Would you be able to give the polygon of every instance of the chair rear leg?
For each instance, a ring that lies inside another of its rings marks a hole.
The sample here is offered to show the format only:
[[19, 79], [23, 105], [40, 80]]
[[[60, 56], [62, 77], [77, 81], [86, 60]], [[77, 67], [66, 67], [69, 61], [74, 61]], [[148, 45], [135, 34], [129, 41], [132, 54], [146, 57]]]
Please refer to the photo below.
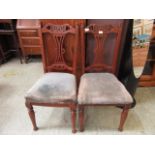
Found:
[[74, 107], [71, 107], [71, 117], [72, 129], [72, 133], [76, 133], [77, 129], [76, 131], [76, 106], [72, 106]]
[[35, 114], [33, 108], [32, 104], [28, 102], [25, 103], [25, 104], [28, 110], [29, 116], [31, 120], [33, 126], [33, 130], [37, 130], [38, 128], [36, 124]]
[[80, 128], [80, 132], [83, 132], [84, 130], [84, 107], [83, 106], [79, 106], [79, 122]]
[[125, 106], [123, 109], [123, 110], [121, 114], [120, 124], [118, 129], [119, 131], [123, 131], [123, 127], [127, 117], [129, 109], [130, 108]]

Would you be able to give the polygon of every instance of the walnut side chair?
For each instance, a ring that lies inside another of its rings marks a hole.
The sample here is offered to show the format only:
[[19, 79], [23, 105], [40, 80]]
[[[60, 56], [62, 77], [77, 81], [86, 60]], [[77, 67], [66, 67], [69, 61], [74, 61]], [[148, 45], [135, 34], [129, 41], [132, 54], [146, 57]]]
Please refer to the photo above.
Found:
[[[121, 82], [117, 79], [116, 74], [117, 63], [118, 61], [119, 49], [121, 40], [122, 26], [120, 25], [116, 26], [110, 25], [96, 25], [92, 24], [83, 29], [83, 41], [87, 35], [89, 35], [93, 36], [94, 44], [94, 49], [93, 51], [94, 57], [92, 62], [86, 64], [86, 60], [87, 56], [83, 56], [83, 61], [85, 65], [83, 68], [84, 68], [84, 74], [81, 76], [79, 89], [78, 94], [78, 100], [79, 118], [80, 132], [84, 131], [84, 111], [85, 107], [89, 106], [93, 107], [98, 106], [114, 106], [119, 107], [123, 109], [121, 115], [120, 124], [118, 129], [121, 131], [123, 130], [123, 126], [127, 117], [129, 109], [131, 106], [133, 102], [133, 98], [132, 97]], [[110, 41], [112, 40], [113, 42], [108, 44], [108, 42], [109, 37], [112, 37]], [[108, 48], [112, 46], [113, 43], [114, 46], [110, 49]], [[82, 52], [86, 55], [85, 51]], [[107, 43], [109, 46], [106, 46]], [[110, 60], [112, 61], [108, 61], [108, 59]], [[107, 56], [110, 55], [110, 57]]]
[[[77, 106], [76, 97], [77, 93], [76, 78], [76, 57], [78, 50], [79, 30], [78, 26], [73, 27], [73, 26], [67, 24], [61, 25], [56, 25], [48, 23], [42, 27], [43, 44], [44, 46], [42, 55], [43, 63], [47, 69], [43, 76], [35, 83], [27, 93], [25, 96], [26, 102], [25, 104], [28, 110], [29, 116], [31, 120], [33, 127], [34, 130], [37, 130], [38, 128], [36, 124], [35, 114], [32, 106], [58, 107], [66, 108], [70, 108], [71, 112], [72, 132], [75, 133], [76, 131], [76, 110]], [[68, 64], [66, 61], [64, 56], [67, 51], [64, 41], [66, 37], [67, 36], [72, 36], [73, 40], [69, 43], [72, 44], [72, 48], [72, 64]], [[55, 53], [53, 54], [54, 60], [53, 64], [48, 65], [47, 62], [47, 52], [53, 53], [53, 50]], [[49, 41], [49, 37], [53, 39], [52, 45], [53, 43], [55, 44], [55, 48], [51, 50], [47, 49], [48, 47], [47, 45]]]

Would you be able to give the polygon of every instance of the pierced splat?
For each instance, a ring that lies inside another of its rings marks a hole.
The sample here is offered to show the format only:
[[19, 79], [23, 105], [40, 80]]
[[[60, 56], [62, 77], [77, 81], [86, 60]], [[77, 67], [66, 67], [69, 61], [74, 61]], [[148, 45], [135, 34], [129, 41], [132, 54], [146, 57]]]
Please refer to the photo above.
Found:
[[64, 59], [65, 49], [64, 50], [63, 46], [65, 35], [64, 34], [60, 34], [58, 35], [53, 35], [54, 41], [55, 39], [56, 47], [56, 56], [54, 64], [52, 65], [53, 69], [60, 70], [58, 69], [63, 69], [67, 68], [67, 67], [71, 69], [69, 66], [68, 67]]
[[101, 36], [100, 34], [98, 35], [94, 34], [96, 35], [94, 35], [96, 43], [95, 54], [96, 52], [93, 64], [97, 64], [95, 65], [99, 64], [98, 65], [103, 63], [103, 58], [102, 60], [104, 52], [103, 49], [104, 51], [104, 43], [107, 36], [108, 35]]
[[[76, 35], [78, 32], [77, 28], [73, 28], [73, 27], [67, 24], [61, 25], [46, 24], [42, 29], [42, 33], [46, 34], [46, 33], [50, 34], [54, 41], [55, 41], [56, 49], [55, 47], [56, 52], [55, 59], [52, 65], [48, 66], [48, 70], [51, 71], [51, 70], [58, 71], [69, 70], [67, 71], [72, 72], [76, 69], [73, 68], [76, 66], [71, 66], [67, 65], [67, 63], [65, 61], [64, 55], [66, 51], [64, 47], [64, 43], [65, 37], [69, 34], [75, 35], [75, 40], [79, 40], [76, 37]], [[75, 61], [77, 60], [73, 60], [73, 62]]]
[[[111, 25], [103, 25], [105, 26], [100, 25], [96, 25], [92, 24], [93, 25], [89, 25], [86, 29], [85, 27], [85, 33], [89, 33], [93, 35], [94, 37], [95, 42], [94, 57], [92, 64], [90, 66], [86, 66], [85, 71], [89, 72], [93, 71], [97, 72], [100, 71], [104, 71], [115, 72], [116, 56], [117, 56], [120, 39], [121, 30], [121, 26], [115, 27], [114, 27]], [[106, 64], [103, 59], [103, 57], [105, 53], [105, 46], [106, 40], [112, 32], [113, 33], [114, 33], [116, 37], [115, 36], [116, 41], [115, 42], [114, 49], [113, 62], [115, 62], [111, 65]]]

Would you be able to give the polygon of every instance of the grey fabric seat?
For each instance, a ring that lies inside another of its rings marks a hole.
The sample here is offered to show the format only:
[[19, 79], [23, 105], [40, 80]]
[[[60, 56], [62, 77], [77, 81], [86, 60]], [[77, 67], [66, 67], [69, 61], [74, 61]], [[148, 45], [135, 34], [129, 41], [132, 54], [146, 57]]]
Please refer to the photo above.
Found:
[[81, 78], [81, 80], [78, 95], [78, 103], [81, 104], [122, 104], [130, 104], [134, 101], [133, 100], [131, 96], [128, 92], [124, 86], [113, 74], [109, 73], [85, 73]]
[[59, 104], [71, 101], [76, 101], [76, 80], [74, 75], [73, 74], [65, 73], [61, 73], [54, 72], [50, 73], [47, 73], [42, 76], [32, 87], [27, 93], [25, 97], [27, 101], [31, 102], [44, 103], [57, 103]]

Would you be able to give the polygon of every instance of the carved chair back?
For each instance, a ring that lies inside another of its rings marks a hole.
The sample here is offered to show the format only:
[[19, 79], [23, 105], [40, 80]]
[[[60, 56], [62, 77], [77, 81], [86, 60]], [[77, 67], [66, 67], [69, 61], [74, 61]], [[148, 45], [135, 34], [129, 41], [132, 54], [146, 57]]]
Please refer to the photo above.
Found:
[[[79, 34], [78, 36], [79, 31], [78, 29], [78, 25], [74, 27], [68, 24], [60, 25], [55, 25], [50, 23], [45, 25], [44, 25], [41, 30], [42, 30], [43, 42], [44, 49], [42, 55], [44, 63], [44, 66], [45, 72], [52, 72], [50, 71], [59, 72], [69, 72], [75, 74], [76, 74], [76, 60], [78, 49], [79, 49], [78, 46]], [[71, 56], [70, 60], [68, 60], [68, 56], [65, 55], [69, 53], [69, 51]], [[68, 48], [67, 43], [71, 45]]]
[[[84, 29], [84, 30], [86, 41], [86, 48], [84, 54], [85, 52], [85, 56], [83, 57], [85, 66], [84, 67], [84, 72], [109, 72], [115, 74], [116, 74], [117, 64], [117, 62], [119, 54], [119, 50], [121, 39], [122, 27], [121, 25], [117, 26], [107, 25], [98, 25], [92, 24], [88, 26]], [[91, 59], [91, 63], [90, 61]]]

